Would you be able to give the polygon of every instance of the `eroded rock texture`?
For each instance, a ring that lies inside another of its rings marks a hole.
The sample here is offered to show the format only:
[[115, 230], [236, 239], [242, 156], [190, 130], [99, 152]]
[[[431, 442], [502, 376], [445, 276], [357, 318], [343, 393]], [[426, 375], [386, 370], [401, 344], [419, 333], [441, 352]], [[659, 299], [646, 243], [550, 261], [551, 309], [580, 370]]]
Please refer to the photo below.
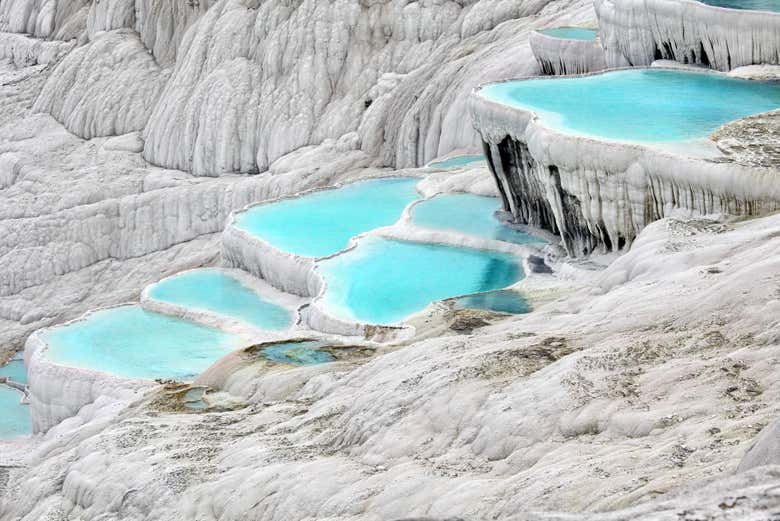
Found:
[[595, 250], [616, 251], [630, 245], [641, 230], [651, 222], [681, 211], [701, 215], [760, 216], [780, 209], [780, 186], [777, 182], [777, 165], [767, 166], [742, 164], [722, 158], [680, 153], [662, 148], [598, 140], [552, 130], [540, 123], [533, 113], [487, 100], [477, 93], [471, 97], [471, 112], [475, 127], [481, 134], [491, 170], [500, 186], [505, 209], [511, 212], [518, 222], [534, 225], [560, 235], [568, 253], [574, 256], [586, 255]]
[[606, 68], [604, 51], [599, 41], [592, 41], [552, 37], [541, 33], [533, 33], [529, 39], [532, 50], [543, 72], [550, 75], [570, 75], [583, 74], [600, 71]]
[[719, 8], [691, 0], [595, 0], [595, 4], [608, 67], [633, 66], [646, 66], [659, 59], [673, 60], [688, 64], [699, 64], [723, 71], [754, 64], [778, 64], [780, 59], [780, 13], [762, 12]]

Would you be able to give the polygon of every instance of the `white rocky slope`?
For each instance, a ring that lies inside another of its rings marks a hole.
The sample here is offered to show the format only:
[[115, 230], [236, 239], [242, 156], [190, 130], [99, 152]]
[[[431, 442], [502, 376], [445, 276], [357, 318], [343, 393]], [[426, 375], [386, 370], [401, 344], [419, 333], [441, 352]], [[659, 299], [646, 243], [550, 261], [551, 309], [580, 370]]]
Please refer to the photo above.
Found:
[[[751, 474], [733, 474], [758, 432], [778, 416], [778, 344], [780, 340], [780, 215], [730, 225], [704, 220], [661, 220], [644, 229], [630, 251], [599, 273], [560, 265], [575, 284], [585, 286], [522, 317], [506, 319], [471, 334], [448, 334], [380, 354], [364, 365], [341, 364], [250, 377], [247, 372], [205, 378], [222, 384], [247, 406], [230, 412], [177, 413], [163, 391], [154, 392], [123, 410], [116, 404], [97, 403], [48, 433], [32, 450], [15, 446], [5, 456], [23, 466], [9, 470], [1, 519], [392, 519], [410, 516], [515, 519], [538, 518], [529, 511], [597, 512], [641, 505], [623, 513], [540, 517], [556, 519], [763, 519], [780, 506], [778, 470], [764, 467]], [[549, 286], [528, 287], [529, 294], [537, 297], [574, 286], [551, 279]], [[690, 487], [684, 495], [658, 497], [682, 486]], [[726, 479], [704, 490], [699, 482]]]

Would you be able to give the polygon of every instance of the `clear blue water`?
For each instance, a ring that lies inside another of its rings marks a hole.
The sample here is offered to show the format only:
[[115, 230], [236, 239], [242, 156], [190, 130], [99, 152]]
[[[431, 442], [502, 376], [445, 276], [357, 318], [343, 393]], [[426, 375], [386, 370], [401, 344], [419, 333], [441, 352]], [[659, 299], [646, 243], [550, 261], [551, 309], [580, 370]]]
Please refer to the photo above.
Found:
[[28, 383], [27, 378], [27, 372], [22, 359], [11, 359], [5, 366], [0, 367], [0, 377], [7, 377], [14, 381], [25, 385]]
[[598, 29], [591, 29], [572, 27], [559, 27], [557, 28], [552, 28], [539, 31], [541, 33], [547, 36], [556, 38], [580, 40], [591, 41], [595, 41], [598, 35]]
[[745, 10], [756, 10], [780, 12], [780, 0], [699, 0], [703, 3], [710, 5], [729, 8]]
[[431, 162], [427, 167], [445, 169], [465, 166], [477, 162], [484, 161], [485, 159], [483, 155], [457, 155], [444, 160]]
[[92, 369], [131, 378], [165, 378], [189, 380], [207, 368], [219, 358], [242, 346], [241, 338], [216, 329], [180, 319], [145, 310], [138, 306], [123, 306], [94, 313], [84, 320], [50, 330], [44, 336], [49, 345], [48, 357], [56, 363]]
[[309, 341], [307, 342], [293, 342], [276, 344], [263, 349], [263, 354], [268, 360], [280, 363], [296, 365], [311, 365], [331, 362], [335, 359], [329, 352], [320, 350], [325, 344], [315, 341]]
[[7, 439], [25, 435], [31, 434], [32, 428], [30, 408], [28, 405], [19, 403], [23, 395], [20, 392], [4, 385], [0, 385], [0, 439]]
[[430, 228], [455, 231], [488, 239], [494, 239], [519, 244], [541, 242], [532, 236], [509, 227], [503, 224], [495, 217], [495, 213], [501, 206], [497, 198], [481, 196], [470, 194], [445, 194], [420, 202], [413, 208], [412, 222], [418, 226]]
[[705, 138], [724, 123], [753, 114], [780, 108], [780, 84], [728, 78], [718, 74], [681, 71], [639, 69], [613, 72], [586, 77], [546, 79], [508, 82], [489, 85], [481, 91], [482, 95], [497, 102], [532, 110], [538, 114], [547, 125], [566, 132], [628, 142], [676, 142]]
[[356, 249], [321, 263], [319, 269], [328, 285], [322, 302], [327, 311], [338, 317], [376, 324], [394, 324], [423, 309], [432, 302], [456, 296], [502, 288], [512, 284], [523, 277], [522, 268], [514, 257], [493, 252], [464, 248], [389, 240], [376, 237], [368, 237], [361, 241]]
[[246, 322], [260, 329], [276, 330], [285, 329], [291, 325], [292, 317], [288, 311], [266, 300], [234, 278], [217, 269], [203, 269], [188, 272], [160, 282], [150, 289], [149, 294], [153, 299], [190, 308], [205, 310]]
[[530, 312], [530, 307], [527, 302], [520, 293], [510, 290], [498, 290], [489, 292], [481, 293], [460, 297], [455, 300], [456, 307], [464, 309], [474, 309], [492, 311], [511, 314], [522, 314]]
[[372, 229], [394, 224], [400, 217], [404, 208], [418, 197], [415, 187], [419, 180], [394, 178], [359, 182], [337, 189], [317, 192], [298, 198], [285, 200], [255, 207], [237, 216], [236, 221], [237, 226], [263, 239], [278, 249], [302, 256], [313, 257], [323, 257], [339, 252], [347, 246], [350, 238]]

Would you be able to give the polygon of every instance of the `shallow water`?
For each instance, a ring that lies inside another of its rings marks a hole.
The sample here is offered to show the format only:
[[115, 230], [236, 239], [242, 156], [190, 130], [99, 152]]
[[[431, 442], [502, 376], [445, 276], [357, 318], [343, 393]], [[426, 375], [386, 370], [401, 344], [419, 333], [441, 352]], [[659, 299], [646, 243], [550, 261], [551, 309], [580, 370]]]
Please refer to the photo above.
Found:
[[296, 365], [312, 365], [331, 362], [335, 358], [328, 352], [319, 349], [326, 345], [316, 341], [309, 341], [307, 342], [291, 342], [272, 345], [262, 350], [263, 354], [268, 360], [280, 363]]
[[29, 405], [21, 404], [22, 393], [4, 385], [0, 385], [0, 439], [7, 439], [25, 435], [31, 434], [32, 430], [31, 415]]
[[530, 312], [530, 307], [527, 302], [520, 293], [510, 290], [499, 290], [488, 292], [468, 295], [455, 299], [455, 306], [462, 309], [474, 309], [491, 311], [510, 314], [522, 314]]
[[280, 250], [308, 257], [323, 257], [339, 252], [347, 246], [351, 237], [373, 229], [396, 223], [407, 205], [419, 197], [415, 189], [418, 179], [392, 178], [353, 183], [342, 188], [317, 192], [298, 198], [258, 206], [236, 216], [236, 226], [263, 239]]
[[585, 77], [514, 81], [489, 85], [480, 92], [486, 98], [505, 104], [535, 111], [547, 126], [570, 133], [627, 142], [675, 142], [705, 138], [724, 123], [780, 107], [780, 84], [728, 78], [718, 74], [681, 71], [639, 69], [613, 72]]
[[394, 324], [423, 309], [432, 302], [456, 296], [506, 287], [523, 278], [522, 268], [518, 260], [509, 255], [473, 249], [389, 240], [376, 237], [366, 237], [354, 250], [321, 263], [319, 269], [328, 284], [322, 303], [327, 311], [337, 317], [377, 324]]
[[27, 376], [27, 372], [23, 360], [19, 358], [11, 359], [5, 366], [0, 367], [0, 377], [9, 377], [12, 381], [26, 385], [28, 383]]
[[542, 242], [533, 236], [511, 228], [500, 222], [495, 216], [495, 212], [501, 208], [498, 198], [481, 196], [470, 194], [443, 194], [421, 202], [414, 207], [412, 217], [413, 223], [419, 226], [428, 228], [455, 231], [488, 239], [497, 240], [519, 244]]
[[483, 155], [458, 155], [439, 161], [434, 161], [427, 165], [428, 167], [445, 169], [459, 167], [486, 160]]
[[538, 32], [548, 36], [557, 38], [590, 41], [595, 41], [598, 35], [598, 29], [592, 29], [572, 27], [558, 27], [556, 28], [545, 29]]
[[735, 9], [746, 10], [755, 10], [780, 12], [780, 0], [699, 0], [703, 3], [710, 5]]
[[49, 346], [48, 356], [53, 362], [96, 370], [131, 378], [166, 378], [189, 380], [207, 368], [219, 358], [242, 346], [244, 342], [241, 338], [207, 326], [145, 310], [138, 306], [123, 306], [93, 313], [87, 319], [50, 330], [43, 335]]
[[209, 311], [228, 317], [240, 320], [261, 329], [278, 330], [288, 328], [292, 322], [292, 315], [283, 308], [268, 301], [229, 275], [217, 269], [202, 269], [181, 274], [158, 283], [150, 289], [149, 294], [155, 300], [192, 308]]

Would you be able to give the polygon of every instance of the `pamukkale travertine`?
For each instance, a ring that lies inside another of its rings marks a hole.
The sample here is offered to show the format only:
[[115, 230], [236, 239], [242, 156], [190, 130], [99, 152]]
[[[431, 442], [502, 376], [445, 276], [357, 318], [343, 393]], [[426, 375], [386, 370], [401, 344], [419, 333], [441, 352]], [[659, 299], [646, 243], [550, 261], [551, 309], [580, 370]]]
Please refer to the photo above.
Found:
[[316, 519], [707, 520], [769, 519], [780, 507], [779, 419], [780, 287], [780, 86], [763, 81], [777, 76], [777, 16], [758, 0], [741, 10], [723, 6], [731, 0], [470, 0], [465, 2], [212, 0], [0, 0], [0, 520]]

